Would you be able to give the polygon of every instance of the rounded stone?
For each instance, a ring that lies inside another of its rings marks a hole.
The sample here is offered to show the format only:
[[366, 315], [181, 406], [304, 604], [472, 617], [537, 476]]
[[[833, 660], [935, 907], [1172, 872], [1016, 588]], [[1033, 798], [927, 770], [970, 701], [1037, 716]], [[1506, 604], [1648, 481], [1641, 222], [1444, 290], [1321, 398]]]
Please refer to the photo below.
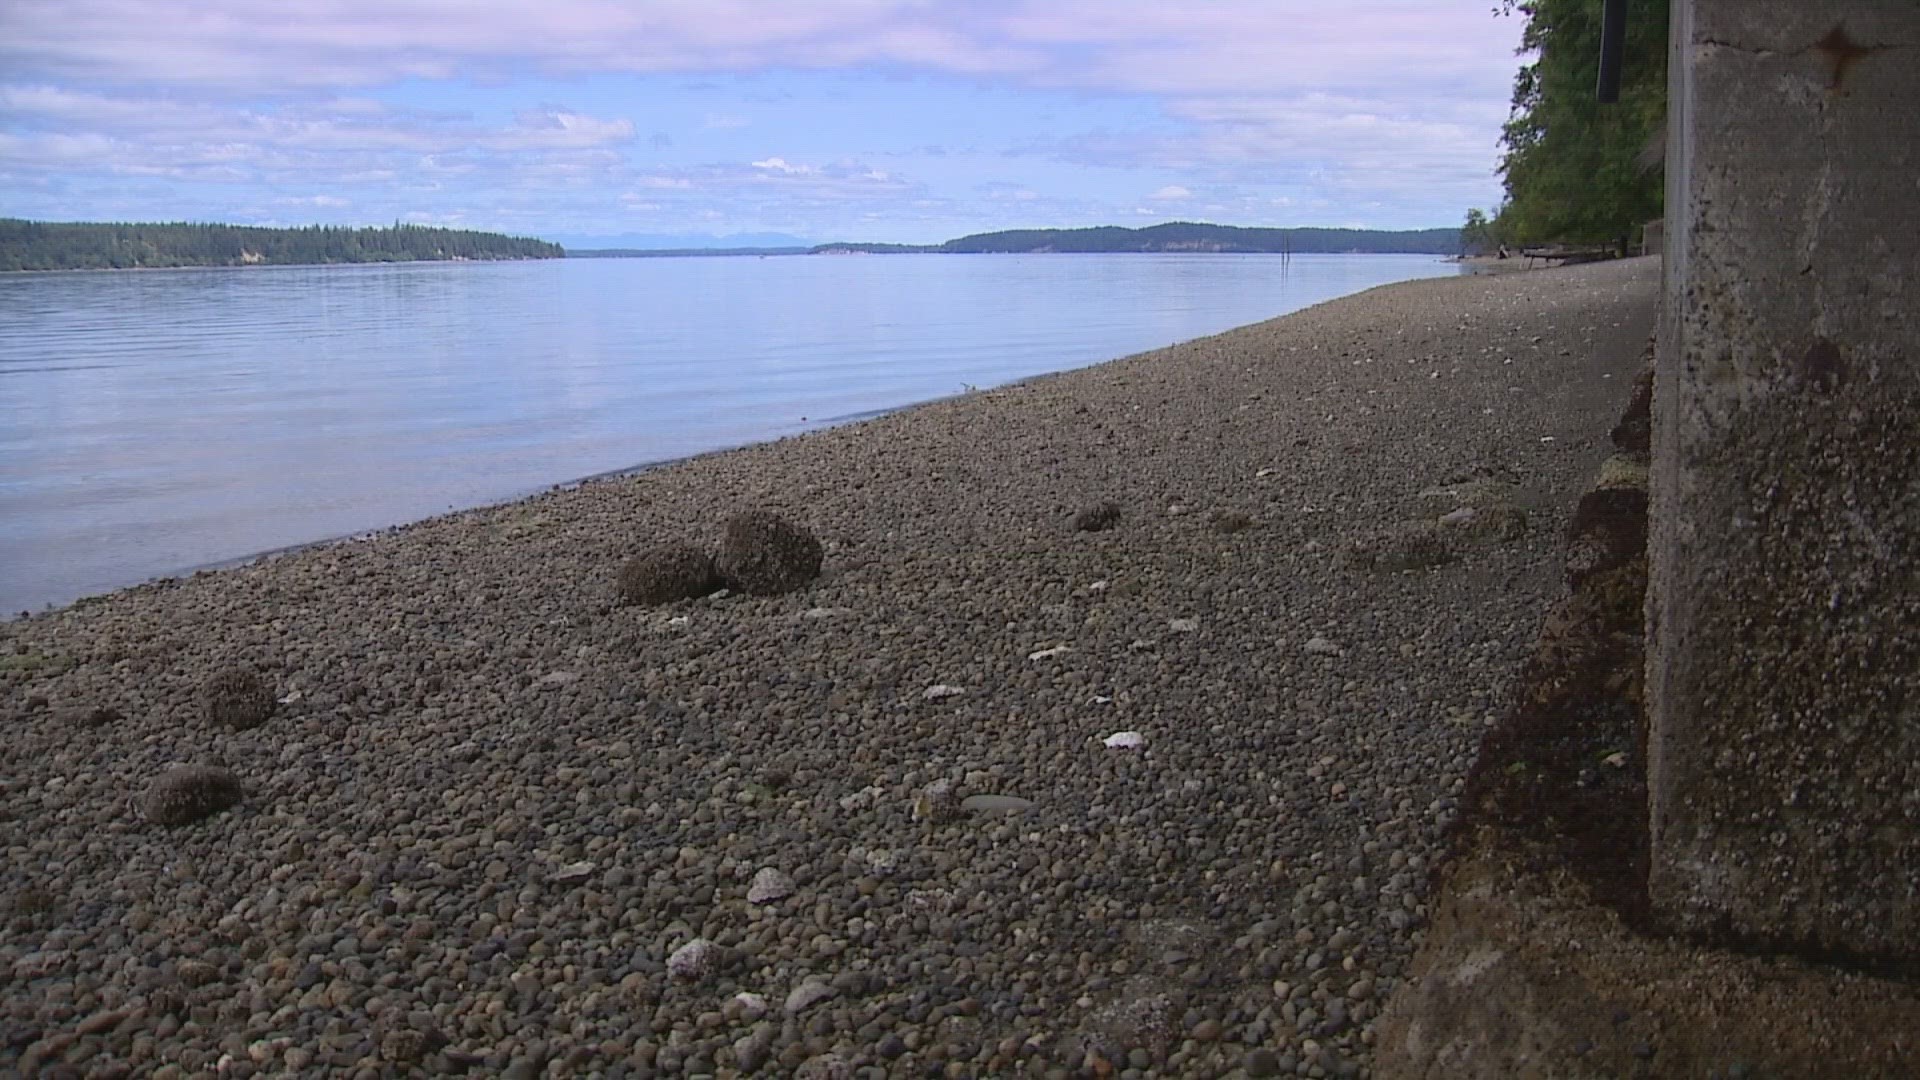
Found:
[[277, 704], [273, 691], [256, 673], [246, 669], [235, 668], [222, 671], [210, 678], [203, 686], [203, 709], [208, 720], [216, 724], [242, 730], [260, 726], [273, 714]]
[[711, 968], [715, 947], [712, 941], [705, 938], [696, 938], [678, 947], [668, 958], [667, 967], [670, 974], [677, 978], [696, 980], [704, 977]]
[[1111, 501], [1101, 501], [1084, 507], [1075, 514], [1071, 523], [1075, 531], [1095, 532], [1109, 529], [1120, 523], [1121, 513], [1119, 506]]
[[208, 765], [182, 765], [168, 770], [154, 779], [140, 800], [140, 810], [148, 821], [167, 826], [189, 824], [238, 804], [245, 794], [239, 778], [227, 769]]
[[791, 895], [795, 889], [795, 883], [791, 876], [775, 867], [765, 867], [757, 872], [750, 885], [747, 895], [748, 902], [755, 904], [769, 904]]
[[718, 587], [719, 582], [713, 559], [705, 552], [690, 544], [672, 543], [650, 547], [629, 558], [620, 568], [618, 588], [621, 599], [629, 604], [655, 605], [707, 595]]
[[1249, 1078], [1262, 1078], [1276, 1076], [1281, 1072], [1279, 1058], [1274, 1051], [1264, 1048], [1257, 1048], [1247, 1053], [1241, 1066]]
[[823, 546], [810, 530], [766, 510], [751, 510], [732, 515], [723, 522], [721, 542], [713, 562], [725, 585], [738, 591], [758, 595], [770, 595], [794, 591], [818, 577], [824, 557]]

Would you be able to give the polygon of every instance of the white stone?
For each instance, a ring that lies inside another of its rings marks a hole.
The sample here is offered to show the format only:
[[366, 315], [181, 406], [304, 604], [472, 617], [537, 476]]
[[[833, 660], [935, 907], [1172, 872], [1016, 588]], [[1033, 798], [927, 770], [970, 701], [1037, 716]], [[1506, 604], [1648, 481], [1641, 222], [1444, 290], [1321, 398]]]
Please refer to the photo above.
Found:
[[808, 981], [794, 987], [785, 1000], [784, 1008], [786, 1013], [791, 1016], [797, 1015], [814, 1005], [820, 1002], [836, 996], [837, 991], [829, 984], [817, 981]]
[[581, 861], [568, 864], [556, 870], [552, 876], [551, 880], [556, 883], [566, 884], [585, 880], [591, 875], [595, 867], [594, 863], [587, 861]]
[[775, 867], [764, 867], [757, 872], [748, 890], [747, 899], [752, 904], [768, 904], [790, 896], [795, 891], [796, 885], [791, 876]]
[[1199, 626], [1199, 620], [1195, 618], [1176, 618], [1169, 621], [1170, 630], [1178, 632], [1192, 632], [1197, 630]]
[[695, 938], [676, 949], [667, 959], [667, 967], [670, 974], [676, 977], [688, 979], [698, 979], [704, 977], [711, 967], [714, 944], [706, 938]]
[[1306, 642], [1304, 648], [1307, 653], [1318, 655], [1341, 655], [1342, 649], [1335, 643], [1324, 636], [1315, 636]]
[[1071, 651], [1071, 646], [1064, 644], [1036, 651], [1029, 654], [1028, 659], [1033, 662], [1051, 658]]
[[948, 684], [936, 684], [925, 689], [922, 693], [923, 699], [933, 700], [961, 695], [965, 692], [964, 688]]
[[1102, 742], [1105, 747], [1113, 749], [1130, 749], [1143, 748], [1146, 744], [1146, 738], [1141, 732], [1128, 730], [1114, 733], [1106, 737]]

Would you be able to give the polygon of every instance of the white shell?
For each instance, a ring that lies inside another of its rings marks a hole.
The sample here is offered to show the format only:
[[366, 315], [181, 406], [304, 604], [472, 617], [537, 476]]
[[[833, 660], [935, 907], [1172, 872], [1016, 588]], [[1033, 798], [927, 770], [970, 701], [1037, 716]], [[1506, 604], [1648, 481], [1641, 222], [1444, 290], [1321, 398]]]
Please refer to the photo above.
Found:
[[965, 692], [962, 687], [946, 684], [938, 684], [929, 687], [922, 692], [923, 699], [932, 700], [961, 695]]
[[1141, 748], [1146, 745], [1146, 737], [1138, 731], [1121, 731], [1108, 736], [1103, 741], [1104, 746], [1115, 749], [1130, 749]]

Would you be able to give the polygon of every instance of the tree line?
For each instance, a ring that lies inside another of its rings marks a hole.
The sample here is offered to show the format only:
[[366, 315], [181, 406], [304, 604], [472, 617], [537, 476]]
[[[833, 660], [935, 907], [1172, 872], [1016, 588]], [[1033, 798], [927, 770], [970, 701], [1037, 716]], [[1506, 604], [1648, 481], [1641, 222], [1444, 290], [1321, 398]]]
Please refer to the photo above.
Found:
[[556, 258], [565, 255], [561, 246], [540, 240], [482, 232], [406, 224], [363, 228], [332, 226], [281, 228], [183, 223], [52, 223], [0, 218], [0, 271], [385, 262]]
[[1546, 242], [1628, 245], [1644, 224], [1662, 216], [1664, 183], [1660, 152], [1666, 113], [1669, 0], [1634, 0], [1628, 7], [1618, 102], [1602, 105], [1595, 96], [1600, 54], [1603, 0], [1501, 0], [1503, 13], [1526, 18], [1520, 50], [1535, 55], [1515, 76], [1510, 115], [1502, 131], [1504, 202], [1491, 217], [1481, 210], [1470, 210], [1461, 242], [1473, 248]]

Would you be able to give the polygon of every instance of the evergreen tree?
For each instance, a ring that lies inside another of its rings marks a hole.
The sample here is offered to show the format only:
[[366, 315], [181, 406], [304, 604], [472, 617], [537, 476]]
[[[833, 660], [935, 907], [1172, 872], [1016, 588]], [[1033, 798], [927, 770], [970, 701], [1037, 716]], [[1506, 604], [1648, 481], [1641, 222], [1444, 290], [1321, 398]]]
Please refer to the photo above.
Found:
[[1658, 169], [1647, 169], [1636, 159], [1665, 122], [1668, 0], [1629, 0], [1619, 102], [1601, 105], [1596, 98], [1603, 0], [1502, 0], [1506, 12], [1527, 18], [1521, 51], [1538, 53], [1516, 76], [1511, 115], [1502, 132], [1506, 152], [1500, 164], [1507, 196], [1493, 226], [1494, 235], [1515, 241], [1625, 242], [1646, 222], [1662, 215], [1663, 180]]
[[396, 224], [390, 228], [349, 228], [326, 226], [284, 229], [206, 224], [41, 223], [0, 218], [0, 270], [40, 270], [272, 264], [555, 258], [565, 255], [559, 244], [487, 233]]

